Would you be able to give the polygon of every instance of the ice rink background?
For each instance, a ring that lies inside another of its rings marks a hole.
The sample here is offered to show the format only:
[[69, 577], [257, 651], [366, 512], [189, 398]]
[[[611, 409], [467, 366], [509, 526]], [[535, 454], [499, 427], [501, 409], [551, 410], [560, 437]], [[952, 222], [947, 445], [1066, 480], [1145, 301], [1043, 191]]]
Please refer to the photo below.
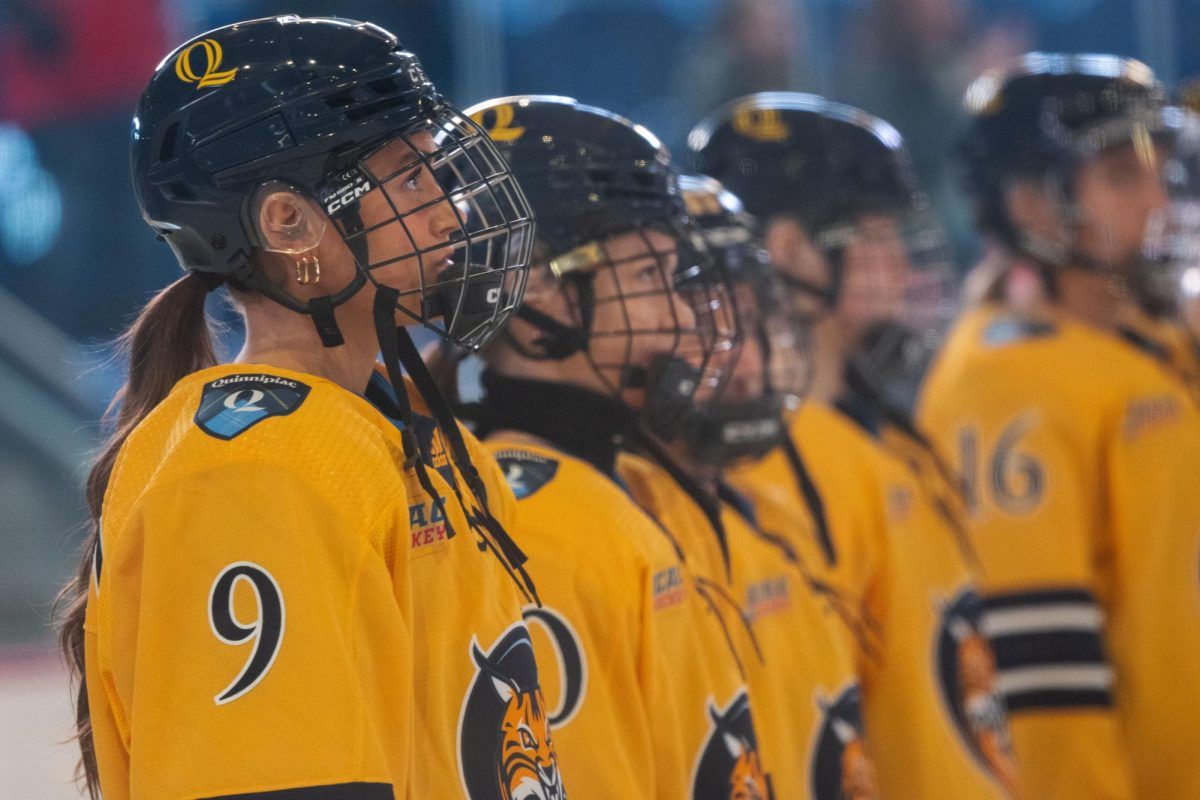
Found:
[[[970, 263], [976, 246], [946, 157], [961, 117], [959, 100], [973, 75], [1027, 49], [1112, 52], [1144, 59], [1172, 87], [1200, 71], [1200, 0], [324, 0], [0, 0], [0, 800], [56, 800], [80, 796], [70, 781], [75, 754], [69, 743], [72, 711], [49, 620], [54, 594], [74, 564], [83, 513], [81, 484], [99, 433], [98, 419], [122, 374], [108, 344], [148, 293], [172, 280], [178, 268], [139, 218], [130, 186], [127, 158], [129, 120], [139, 90], [163, 55], [184, 38], [231, 21], [280, 13], [333, 14], [374, 21], [396, 32], [421, 58], [438, 87], [461, 105], [512, 92], [563, 94], [625, 114], [655, 131], [677, 152], [690, 125], [718, 103], [752, 91], [786, 89], [817, 92], [864, 107], [894, 123], [906, 137], [920, 176], [952, 236], [962, 268]], [[236, 324], [215, 298], [213, 314]]]

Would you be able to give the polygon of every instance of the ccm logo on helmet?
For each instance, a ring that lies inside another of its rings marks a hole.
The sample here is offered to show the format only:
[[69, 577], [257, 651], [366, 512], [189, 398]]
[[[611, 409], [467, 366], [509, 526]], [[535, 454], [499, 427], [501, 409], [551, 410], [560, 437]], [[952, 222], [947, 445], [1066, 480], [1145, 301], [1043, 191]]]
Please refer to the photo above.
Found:
[[[223, 71], [219, 71], [223, 58], [222, 46], [214, 39], [208, 38], [189, 45], [180, 53], [175, 62], [175, 70], [179, 79], [186, 83], [196, 83], [198, 89], [220, 86], [230, 83], [238, 72], [238, 68]], [[198, 49], [202, 49], [205, 59], [205, 65], [202, 74], [197, 74], [192, 65], [192, 54]]]

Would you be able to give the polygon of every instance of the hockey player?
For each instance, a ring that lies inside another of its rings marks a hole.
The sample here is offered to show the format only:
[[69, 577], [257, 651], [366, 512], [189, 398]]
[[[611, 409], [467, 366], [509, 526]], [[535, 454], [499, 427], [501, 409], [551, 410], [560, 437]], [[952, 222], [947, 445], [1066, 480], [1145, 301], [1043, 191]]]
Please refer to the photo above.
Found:
[[1165, 170], [1173, 161], [1175, 115], [1164, 106], [1160, 86], [1145, 64], [1112, 56], [1030, 54], [1002, 73], [986, 73], [972, 85], [965, 100], [972, 119], [960, 149], [979, 226], [1013, 266], [1040, 276], [1044, 301], [1017, 308], [1001, 296], [959, 319], [922, 392], [922, 419], [958, 472], [971, 505], [973, 539], [982, 560], [986, 596], [985, 629], [993, 639], [1016, 746], [1032, 795], [1039, 798], [1191, 798], [1200, 796], [1200, 773], [1195, 766], [1200, 688], [1183, 677], [1200, 673], [1197, 554], [1200, 550], [1200, 421], [1184, 387], [1164, 365], [1121, 334], [1118, 324], [1143, 265], [1144, 239], [1152, 221], [1169, 208]]
[[821, 577], [846, 597], [854, 623], [868, 747], [876, 762], [880, 794], [885, 797], [997, 798], [1021, 794], [1003, 712], [995, 692], [993, 660], [982, 634], [960, 499], [924, 439], [910, 422], [909, 408], [925, 352], [921, 335], [935, 326], [947, 274], [937, 246], [940, 241], [913, 182], [899, 134], [890, 125], [859, 110], [810, 95], [773, 93], [743, 97], [714, 112], [694, 129], [688, 140], [698, 167], [726, 181], [763, 221], [770, 259], [792, 290], [794, 302], [814, 316], [814, 386], [782, 445], [762, 459], [734, 473], [732, 481], [752, 502], [763, 526], [809, 554]]
[[[485, 481], [471, 464], [451, 419], [437, 421], [448, 447], [418, 422], [398, 362], [403, 360], [419, 386], [424, 374], [398, 322], [422, 322], [468, 348], [486, 343], [519, 301], [527, 269], [532, 217], [511, 174], [482, 130], [445, 102], [394, 36], [370, 23], [293, 16], [249, 21], [210, 31], [182, 45], [162, 62], [142, 95], [133, 124], [133, 180], [146, 222], [170, 245], [186, 274], [148, 303], [128, 334], [130, 373], [116, 408], [116, 426], [88, 480], [93, 527], [62, 634], [69, 661], [83, 681], [78, 702], [78, 729], [89, 793], [107, 798], [222, 797], [332, 798], [497, 797], [536, 785], [542, 798], [563, 796], [521, 607], [530, 590], [520, 552], [485, 504]], [[234, 363], [217, 364], [203, 307], [209, 290], [226, 286], [246, 321], [246, 342]], [[363, 399], [381, 350], [400, 428]], [[443, 517], [444, 535], [426, 536], [413, 522], [432, 505]], [[503, 512], [502, 481], [493, 469], [493, 507]]]
[[[519, 538], [530, 557], [543, 605], [526, 611], [546, 679], [549, 722], [565, 770], [573, 775], [572, 798], [714, 798], [767, 796], [767, 774], [759, 755], [742, 676], [691, 569], [671, 537], [632, 501], [616, 473], [617, 450], [638, 436], [640, 413], [665, 389], [668, 407], [686, 406], [699, 383], [677, 395], [654, 377], [675, 374], [655, 367], [666, 362], [687, 373], [730, 345], [736, 332], [726, 290], [711, 270], [695, 271], [681, 255], [679, 241], [686, 235], [676, 176], [666, 149], [647, 131], [616, 115], [560, 97], [522, 96], [490, 100], [468, 110], [498, 143], [528, 195], [539, 220], [535, 263], [520, 316], [487, 351], [483, 403], [469, 409], [519, 499]], [[701, 316], [675, 289], [680, 275], [689, 275], [700, 296], [719, 304]]]
[[784, 433], [783, 410], [802, 389], [807, 373], [788, 357], [803, 343], [802, 328], [783, 301], [783, 291], [744, 222], [737, 200], [710, 178], [691, 178], [684, 185], [690, 211], [704, 229], [703, 246], [728, 270], [734, 283], [740, 319], [746, 331], [730, 380], [673, 427], [657, 426], [684, 469], [674, 474], [663, 468], [664, 461], [626, 456], [622, 470], [639, 502], [676, 535], [690, 560], [703, 570], [711, 592], [725, 599], [713, 609], [722, 615], [741, 655], [776, 798], [876, 798], [874, 769], [865, 753], [858, 688], [850, 643], [852, 630], [838, 613], [843, 600], [825, 590], [802, 554], [760, 523], [754, 506], [724, 481], [724, 471], [740, 459], [752, 458], [777, 444]]
[[1185, 86], [1180, 92], [1182, 105], [1167, 112], [1172, 118], [1175, 138], [1163, 172], [1170, 202], [1166, 209], [1149, 218], [1143, 265], [1126, 279], [1131, 302], [1124, 303], [1117, 329], [1130, 343], [1162, 362], [1188, 386], [1194, 398], [1200, 403], [1200, 321], [1196, 314], [1200, 285], [1200, 118], [1195, 88]]

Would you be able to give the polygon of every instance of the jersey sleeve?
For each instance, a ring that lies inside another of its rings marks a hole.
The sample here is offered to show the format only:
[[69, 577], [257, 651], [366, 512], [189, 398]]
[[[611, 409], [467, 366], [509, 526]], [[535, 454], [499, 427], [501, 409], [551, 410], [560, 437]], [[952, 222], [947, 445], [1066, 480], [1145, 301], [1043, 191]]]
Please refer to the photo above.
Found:
[[992, 425], [957, 429], [958, 443], [969, 442], [969, 452], [981, 454], [976, 464], [958, 465], [973, 503], [973, 537], [985, 566], [981, 579], [984, 595], [983, 631], [994, 647], [998, 687], [1006, 704], [1014, 747], [1030, 795], [1047, 800], [1070, 800], [1081, 797], [1116, 800], [1133, 797], [1129, 758], [1113, 698], [1114, 675], [1106, 639], [1106, 566], [1110, 561], [1102, 469], [1085, 427], [1042, 408], [1026, 407]]
[[379, 799], [403, 796], [411, 741], [411, 601], [407, 594], [407, 548], [397, 547], [394, 532], [406, 530], [406, 499], [399, 495], [354, 514], [326, 493], [329, 489], [280, 465], [235, 463], [151, 486], [129, 509], [118, 530], [104, 530], [105, 551], [89, 604], [87, 685], [99, 749], [110, 755], [100, 774], [105, 798], [220, 798], [237, 797]]

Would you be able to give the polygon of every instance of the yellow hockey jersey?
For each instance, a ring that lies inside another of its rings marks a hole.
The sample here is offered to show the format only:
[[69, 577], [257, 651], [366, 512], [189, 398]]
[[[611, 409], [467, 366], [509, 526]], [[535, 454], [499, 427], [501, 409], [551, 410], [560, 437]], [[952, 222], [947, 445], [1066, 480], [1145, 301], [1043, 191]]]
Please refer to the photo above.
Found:
[[542, 673], [551, 730], [574, 799], [623, 797], [687, 799], [715, 797], [708, 785], [695, 786], [694, 770], [714, 736], [714, 714], [736, 697], [742, 682], [720, 630], [708, 614], [669, 535], [650, 519], [616, 482], [588, 463], [519, 434], [499, 434], [486, 439], [519, 501], [515, 532], [528, 555], [543, 607], [525, 610]]
[[1152, 318], [1131, 304], [1124, 308], [1120, 324], [1122, 337], [1146, 354], [1162, 363], [1183, 382], [1195, 400], [1200, 404], [1200, 342], [1180, 323]]
[[[415, 723], [410, 782], [412, 797], [478, 800], [514, 796], [534, 788], [549, 800], [560, 800], [564, 792], [534, 651], [522, 610], [529, 598], [483, 526], [483, 500], [496, 520], [511, 533], [515, 526], [515, 499], [491, 454], [466, 428], [458, 426], [469, 455], [484, 484], [487, 498], [476, 498], [451, 455], [449, 444], [417, 393], [408, 385], [416, 434], [429, 458], [427, 474], [438, 498], [423, 489], [414, 469], [404, 474], [409, 499], [410, 571], [413, 600]], [[378, 406], [387, 410], [391, 386], [377, 373], [367, 394]]]
[[108, 800], [166, 800], [251, 796], [391, 799], [406, 797], [413, 749], [413, 617], [408, 542], [408, 496], [396, 464], [402, 444], [393, 427], [363, 399], [321, 378], [267, 366], [232, 363], [186, 376], [131, 434], [119, 454], [106, 495], [85, 620], [86, 682], [103, 795]]
[[980, 605], [961, 531], [962, 510], [955, 492], [945, 481], [930, 453], [904, 434], [886, 427], [877, 439], [840, 411], [818, 402], [804, 404], [791, 424], [792, 447], [810, 474], [823, 507], [827, 528], [817, 526], [785, 447], [734, 472], [733, 482], [753, 500], [763, 528], [781, 535], [805, 554], [823, 582], [828, 585], [856, 634], [856, 664], [861, 677], [866, 735], [877, 768], [880, 793], [884, 798], [998, 798], [1022, 796], [1002, 706], [996, 694], [993, 658], [980, 630]]
[[754, 513], [735, 492], [727, 491], [720, 511], [721, 533], [716, 532], [704, 511], [664, 470], [640, 458], [622, 455], [621, 470], [638, 502], [675, 535], [690, 563], [695, 565], [711, 604], [737, 649], [749, 683], [749, 695], [761, 756], [775, 798], [867, 799], [876, 797], [873, 769], [864, 751], [859, 691], [848, 641], [822, 599], [812, 592], [801, 568], [753, 525]]
[[1200, 774], [1194, 759], [1200, 736], [1200, 685], [1190, 677], [1200, 673], [1200, 421], [1181, 384], [1160, 365], [1120, 339], [1066, 317], [1021, 318], [987, 305], [960, 320], [933, 368], [922, 396], [922, 419], [960, 475], [972, 508], [972, 535], [983, 564], [984, 626], [995, 646], [1001, 686], [1010, 709], [1012, 734], [1031, 796], [1050, 800], [1143, 797], [1181, 799], [1200, 797]]

